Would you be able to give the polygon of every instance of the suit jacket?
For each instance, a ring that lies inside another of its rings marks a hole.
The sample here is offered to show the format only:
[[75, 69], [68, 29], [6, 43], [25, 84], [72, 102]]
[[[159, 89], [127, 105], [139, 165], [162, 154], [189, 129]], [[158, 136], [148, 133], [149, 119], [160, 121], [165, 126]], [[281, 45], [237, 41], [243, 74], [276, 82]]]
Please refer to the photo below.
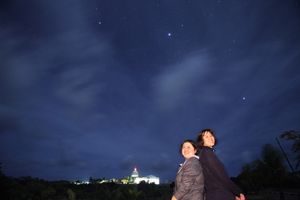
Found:
[[174, 196], [179, 200], [203, 200], [204, 184], [204, 177], [202, 172], [202, 168], [200, 163], [198, 157], [192, 157], [188, 159], [187, 159], [183, 165], [180, 168], [177, 173], [175, 185]]

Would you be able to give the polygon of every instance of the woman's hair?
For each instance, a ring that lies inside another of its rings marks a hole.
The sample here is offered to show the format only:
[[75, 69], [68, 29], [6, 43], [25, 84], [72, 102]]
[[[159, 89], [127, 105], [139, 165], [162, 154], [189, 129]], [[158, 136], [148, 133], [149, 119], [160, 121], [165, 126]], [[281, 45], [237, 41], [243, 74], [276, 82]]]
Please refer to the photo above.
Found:
[[183, 141], [180, 146], [179, 153], [182, 154], [182, 148], [184, 144], [185, 143], [189, 143], [193, 146], [196, 151], [195, 154], [197, 153], [198, 147], [197, 143], [193, 140], [189, 139], [187, 139]]
[[204, 146], [203, 134], [206, 132], [212, 133], [210, 134], [214, 137], [215, 141], [214, 147], [217, 143], [217, 139], [213, 130], [209, 128], [201, 130], [198, 134], [197, 141], [198, 145], [202, 147], [203, 146]]

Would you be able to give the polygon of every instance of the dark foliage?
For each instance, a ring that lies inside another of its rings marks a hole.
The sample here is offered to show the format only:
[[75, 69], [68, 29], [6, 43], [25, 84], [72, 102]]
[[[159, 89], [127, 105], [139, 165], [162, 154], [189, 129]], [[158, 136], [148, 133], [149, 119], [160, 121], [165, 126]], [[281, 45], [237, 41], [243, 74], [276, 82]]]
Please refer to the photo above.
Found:
[[58, 199], [63, 200], [134, 200], [163, 200], [171, 198], [172, 190], [168, 184], [162, 185], [147, 184], [143, 183], [138, 185], [124, 185], [112, 183], [100, 184], [78, 185], [65, 181], [51, 182], [46, 181], [29, 177], [15, 178], [7, 177], [3, 175], [0, 179], [0, 188], [5, 191], [1, 195], [3, 199], [14, 200], [30, 199], [32, 200], [45, 199], [54, 200]]
[[270, 144], [267, 144], [263, 146], [261, 154], [261, 158], [253, 161], [243, 166], [242, 171], [238, 177], [234, 180], [247, 192], [260, 191], [267, 189], [276, 188], [280, 190], [290, 188], [300, 188], [300, 182], [299, 178], [292, 173], [289, 173], [285, 166], [283, 158], [281, 152], [276, 148]]
[[295, 154], [296, 164], [295, 168], [298, 169], [300, 164], [300, 132], [295, 131], [293, 130], [289, 130], [291, 131], [286, 131], [281, 134], [280, 137], [284, 139], [293, 141], [292, 150]]

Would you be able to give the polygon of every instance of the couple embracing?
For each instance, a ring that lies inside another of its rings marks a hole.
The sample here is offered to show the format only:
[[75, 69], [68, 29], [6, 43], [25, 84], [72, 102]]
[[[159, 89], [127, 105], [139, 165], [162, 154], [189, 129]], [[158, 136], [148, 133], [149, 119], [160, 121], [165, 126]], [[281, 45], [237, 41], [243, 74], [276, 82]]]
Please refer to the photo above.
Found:
[[171, 200], [245, 200], [245, 197], [241, 190], [231, 181], [223, 165], [214, 152], [213, 148], [217, 143], [214, 131], [210, 129], [204, 129], [199, 133], [196, 144], [193, 140], [185, 140], [180, 147], [181, 153], [185, 160], [181, 167], [179, 169], [177, 173], [174, 192]]

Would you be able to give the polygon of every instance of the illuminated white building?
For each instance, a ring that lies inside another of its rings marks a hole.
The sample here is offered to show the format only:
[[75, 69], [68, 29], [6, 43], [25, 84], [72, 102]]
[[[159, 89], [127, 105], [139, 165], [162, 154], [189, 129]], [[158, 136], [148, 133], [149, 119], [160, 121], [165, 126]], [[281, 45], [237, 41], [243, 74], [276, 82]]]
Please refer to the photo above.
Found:
[[158, 186], [159, 182], [159, 177], [154, 176], [152, 175], [148, 175], [150, 176], [142, 177], [138, 177], [134, 179], [134, 183], [137, 184], [141, 183], [143, 181], [146, 183], [150, 184], [151, 183], [157, 184]]
[[136, 167], [135, 167], [131, 175], [132, 178], [136, 178], [139, 177], [139, 174]]
[[136, 167], [135, 167], [132, 173], [131, 177], [133, 181], [134, 184], [138, 184], [142, 182], [149, 183], [147, 184], [153, 183], [158, 185], [160, 183], [159, 179], [160, 178], [152, 175], [151, 175], [144, 177], [139, 177], [139, 174]]
[[79, 185], [86, 184], [90, 184], [90, 182], [86, 180], [87, 181], [81, 181], [77, 180], [79, 181], [74, 181], [73, 184]]

